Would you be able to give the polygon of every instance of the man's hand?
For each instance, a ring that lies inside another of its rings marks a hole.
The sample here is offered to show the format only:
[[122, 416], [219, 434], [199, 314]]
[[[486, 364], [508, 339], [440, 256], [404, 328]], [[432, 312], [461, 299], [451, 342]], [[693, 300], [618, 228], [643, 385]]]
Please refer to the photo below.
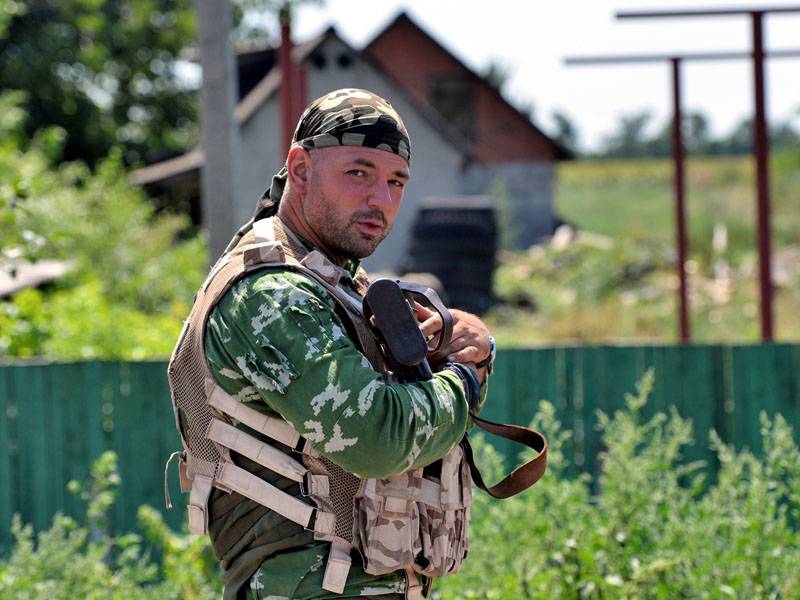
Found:
[[[459, 362], [474, 368], [474, 364], [487, 358], [491, 351], [490, 334], [483, 322], [475, 315], [453, 308], [451, 312], [453, 319], [453, 333], [449, 344], [445, 347], [438, 350], [434, 355], [429, 357], [433, 366], [446, 362]], [[420, 328], [426, 339], [433, 339], [442, 330], [442, 321], [439, 315], [418, 304], [415, 307], [417, 319], [421, 322]], [[481, 382], [485, 374], [485, 369], [478, 369], [478, 377]]]

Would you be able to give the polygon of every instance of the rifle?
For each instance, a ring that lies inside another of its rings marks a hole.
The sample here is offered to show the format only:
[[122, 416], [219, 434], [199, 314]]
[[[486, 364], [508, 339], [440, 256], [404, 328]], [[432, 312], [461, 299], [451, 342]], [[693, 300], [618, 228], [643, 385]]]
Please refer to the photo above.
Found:
[[[401, 383], [431, 380], [433, 375], [428, 358], [449, 343], [453, 328], [453, 317], [432, 289], [414, 283], [382, 278], [371, 284], [363, 300], [364, 315], [380, 341], [390, 369]], [[523, 491], [538, 481], [546, 471], [547, 451], [547, 441], [543, 435], [527, 427], [495, 423], [481, 418], [470, 408], [470, 415], [476, 425], [488, 432], [534, 449], [537, 453], [536, 457], [518, 467], [494, 486], [487, 486], [474, 462], [473, 453], [466, 433], [461, 443], [474, 483], [495, 498], [507, 498]], [[443, 324], [436, 347], [430, 349], [421, 331], [413, 310], [414, 301], [438, 313]]]

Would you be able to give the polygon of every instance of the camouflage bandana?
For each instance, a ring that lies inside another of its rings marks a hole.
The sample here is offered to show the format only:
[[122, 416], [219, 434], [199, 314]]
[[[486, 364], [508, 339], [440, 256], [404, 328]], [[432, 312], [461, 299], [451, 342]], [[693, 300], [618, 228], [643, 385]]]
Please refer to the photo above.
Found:
[[[410, 163], [410, 141], [405, 127], [400, 117], [388, 101], [373, 93], [362, 89], [340, 89], [323, 96], [312, 102], [302, 115], [293, 136], [292, 146], [298, 145], [308, 150], [316, 148], [339, 146], [360, 146], [379, 149], [396, 154]], [[273, 177], [270, 188], [265, 191], [257, 205], [255, 220], [276, 214], [287, 178], [286, 165]]]

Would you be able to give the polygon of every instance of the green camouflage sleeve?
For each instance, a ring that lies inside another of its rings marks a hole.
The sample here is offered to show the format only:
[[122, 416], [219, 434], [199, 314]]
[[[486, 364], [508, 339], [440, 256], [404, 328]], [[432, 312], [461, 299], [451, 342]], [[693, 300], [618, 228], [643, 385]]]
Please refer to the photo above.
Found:
[[331, 299], [319, 284], [299, 274], [284, 270], [266, 270], [242, 279], [226, 294], [210, 316], [205, 338], [207, 359], [217, 382], [231, 395], [262, 410], [280, 414], [311, 442], [316, 450], [349, 471], [364, 477], [384, 477], [426, 465], [443, 456], [461, 439], [467, 429], [468, 409], [462, 385], [456, 375], [449, 371], [436, 374], [431, 381], [407, 384], [386, 384], [348, 337]]

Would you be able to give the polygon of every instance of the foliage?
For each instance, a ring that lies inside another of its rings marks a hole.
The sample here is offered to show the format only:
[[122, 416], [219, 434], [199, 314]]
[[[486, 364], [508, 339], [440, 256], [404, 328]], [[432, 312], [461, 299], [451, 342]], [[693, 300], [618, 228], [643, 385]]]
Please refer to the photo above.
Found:
[[[639, 113], [623, 115], [615, 132], [607, 136], [597, 156], [605, 158], [624, 158], [663, 157], [670, 156], [672, 151], [673, 119], [669, 119], [652, 134], [649, 132], [652, 116], [650, 112], [644, 111]], [[683, 143], [687, 153], [705, 156], [747, 154], [752, 153], [753, 133], [753, 118], [742, 119], [727, 135], [712, 139], [707, 116], [703, 112], [688, 112], [682, 120]], [[770, 128], [769, 136], [771, 148], [776, 151], [793, 149], [800, 145], [800, 133], [793, 127], [791, 119]]]
[[0, 563], [0, 597], [22, 600], [46, 597], [55, 600], [81, 598], [92, 600], [161, 600], [218, 599], [220, 591], [213, 558], [204, 539], [186, 534], [176, 534], [168, 530], [158, 514], [144, 506], [139, 512], [151, 545], [162, 557], [160, 563], [152, 558], [137, 533], [113, 537], [108, 534], [108, 518], [119, 483], [115, 453], [106, 451], [92, 466], [92, 482], [89, 487], [70, 481], [69, 488], [87, 502], [86, 527], [63, 515], [56, 515], [49, 530], [39, 533], [35, 541], [32, 528], [15, 517], [12, 532], [16, 543], [9, 558]]
[[578, 155], [579, 137], [579, 132], [574, 123], [566, 113], [562, 111], [554, 111], [551, 115], [555, 125], [555, 130], [552, 136], [557, 143], [570, 154], [574, 155]]
[[25, 3], [26, 10], [17, 13], [10, 21], [0, 44], [0, 84], [2, 88], [26, 91], [26, 132], [30, 137], [41, 128], [56, 125], [66, 132], [64, 159], [81, 159], [93, 164], [105, 156], [115, 144], [122, 144], [129, 150], [129, 159], [138, 160], [148, 148], [180, 151], [195, 139], [195, 98], [177, 71], [178, 54], [195, 39], [195, 20], [190, 0], [43, 0]]
[[[692, 440], [692, 426], [674, 411], [644, 420], [640, 413], [653, 383], [650, 373], [637, 385], [637, 393], [626, 398], [626, 410], [599, 416], [605, 450], [602, 456], [602, 471], [594, 485], [601, 493], [594, 495], [589, 477], [566, 478], [563, 449], [572, 437], [555, 419], [553, 405], [542, 403], [535, 424], [547, 433], [550, 442], [548, 474], [530, 492], [499, 502], [479, 493], [474, 501], [470, 556], [460, 574], [434, 585], [434, 598], [441, 600], [469, 598], [511, 599], [562, 598], [792, 598], [800, 585], [800, 532], [796, 529], [800, 512], [800, 453], [787, 423], [779, 416], [772, 420], [761, 414], [763, 459], [748, 451], [736, 452], [712, 435], [721, 466], [716, 483], [709, 485], [703, 477], [703, 464], [685, 464], [680, 457]], [[482, 444], [478, 463], [498, 462], [491, 449]]]
[[[196, 45], [196, 18], [192, 0], [38, 0], [34, 2], [0, 0], [0, 89], [25, 92], [25, 135], [29, 138], [42, 129], [57, 125], [64, 133], [63, 160], [83, 160], [93, 168], [116, 146], [122, 146], [125, 163], [152, 162], [184, 151], [197, 140], [197, 86], [186, 61], [187, 51]], [[260, 16], [262, 21], [275, 21], [274, 13], [300, 1], [256, 0], [232, 0], [237, 39], [266, 39], [270, 30], [252, 17]]]
[[[625, 408], [612, 415], [598, 414], [604, 449], [598, 478], [568, 476], [565, 455], [574, 437], [556, 420], [554, 406], [543, 401], [532, 425], [549, 436], [548, 474], [531, 490], [501, 502], [475, 490], [473, 503], [470, 556], [458, 575], [436, 582], [432, 595], [437, 600], [465, 599], [634, 598], [792, 598], [800, 583], [800, 451], [784, 418], [760, 416], [762, 450], [758, 456], [749, 450], [736, 451], [710, 433], [719, 464], [715, 480], [708, 479], [709, 465], [684, 462], [693, 438], [692, 424], [674, 410], [645, 419], [642, 412], [653, 384], [652, 370], [637, 384], [637, 393], [627, 395]], [[191, 599], [219, 597], [221, 580], [206, 538], [170, 531], [157, 511], [143, 505], [138, 513], [145, 539], [135, 534], [112, 537], [106, 522], [119, 484], [114, 453], [103, 454], [93, 466], [90, 486], [70, 482], [70, 489], [87, 501], [86, 527], [57, 514], [50, 529], [39, 534], [35, 542], [32, 530], [15, 519], [13, 529], [16, 544], [7, 560], [0, 561], [0, 598], [118, 598]], [[500, 476], [502, 460], [480, 437], [473, 444], [484, 475], [493, 482]]]
[[73, 262], [75, 269], [51, 290], [23, 290], [8, 301], [0, 301], [0, 356], [25, 356], [48, 355], [54, 358], [144, 358], [168, 354], [205, 271], [206, 252], [203, 238], [180, 239], [189, 225], [186, 217], [156, 213], [141, 191], [130, 186], [118, 152], [112, 153], [93, 174], [84, 163], [74, 162], [51, 168], [48, 154], [61, 138], [59, 129], [42, 130], [27, 146], [20, 141], [20, 94], [1, 94], [0, 99], [0, 217], [0, 249], [4, 264], [13, 268], [19, 260], [60, 259]]

